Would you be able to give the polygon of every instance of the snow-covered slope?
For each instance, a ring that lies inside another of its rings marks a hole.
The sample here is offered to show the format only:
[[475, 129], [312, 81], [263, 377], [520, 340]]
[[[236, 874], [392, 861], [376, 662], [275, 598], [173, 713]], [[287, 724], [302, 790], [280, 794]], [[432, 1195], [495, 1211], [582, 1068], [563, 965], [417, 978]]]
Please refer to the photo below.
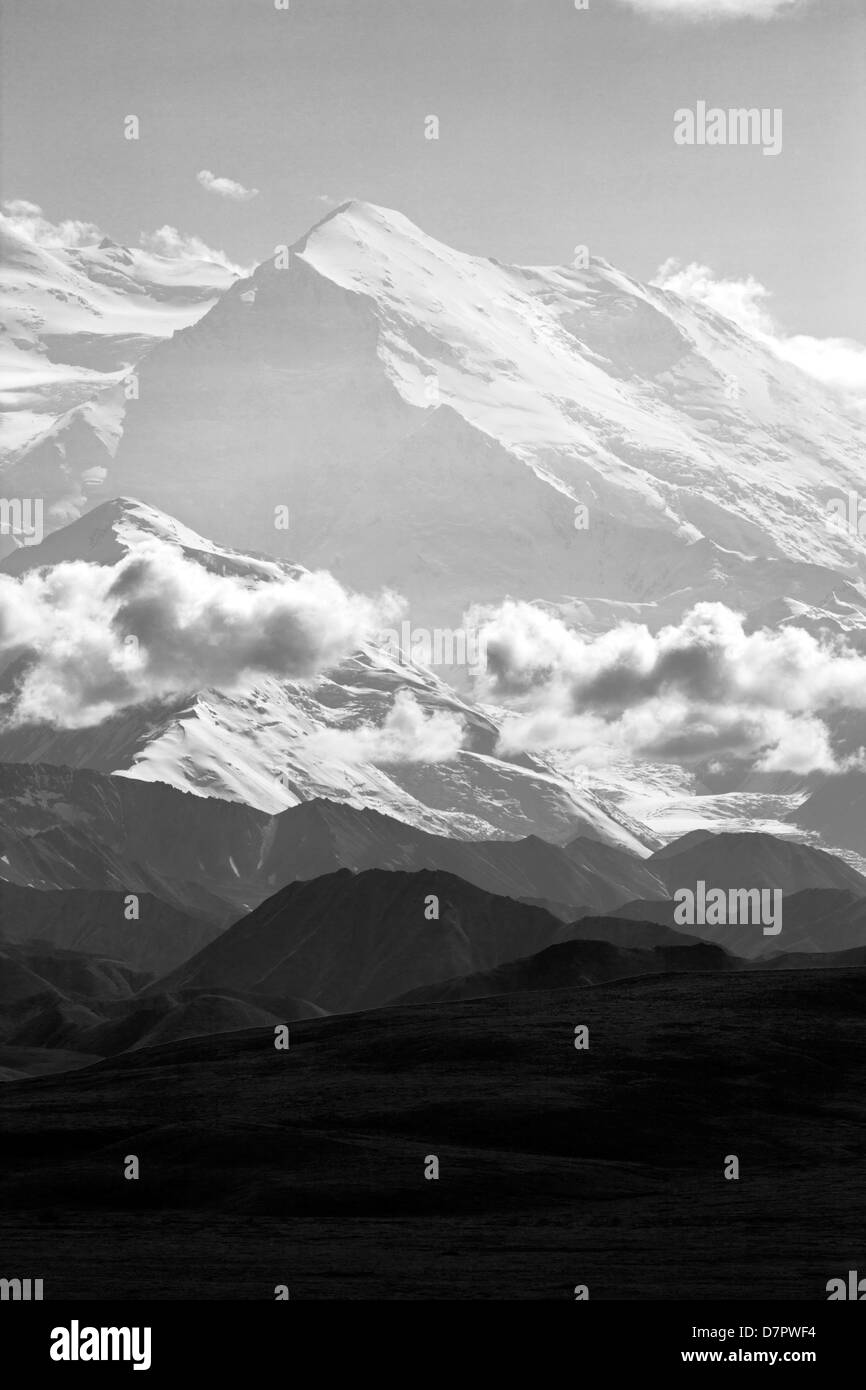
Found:
[[[408, 596], [414, 622], [454, 621], [468, 603], [514, 596], [560, 602], [567, 596], [647, 605], [641, 616], [656, 626], [703, 596], [756, 610], [783, 596], [817, 610], [836, 594], [862, 599], [863, 542], [824, 521], [827, 500], [857, 486], [866, 433], [821, 387], [721, 316], [661, 289], [642, 285], [598, 259], [587, 268], [511, 267], [453, 250], [427, 236], [400, 214], [360, 202], [337, 209], [296, 244], [286, 267], [268, 260], [246, 281], [232, 286], [201, 320], [152, 352], [142, 366], [140, 399], [131, 403], [105, 490], [138, 495], [221, 540], [269, 551], [280, 545], [305, 565], [325, 565], [344, 581], [366, 589], [389, 583]], [[289, 535], [273, 531], [274, 507], [291, 511]]]
[[5, 493], [43, 497], [54, 526], [88, 506], [88, 485], [100, 479], [115, 450], [127, 401], [121, 382], [152, 346], [195, 322], [238, 277], [224, 265], [206, 259], [176, 258], [141, 249], [120, 247], [106, 238], [98, 246], [44, 248], [5, 226], [0, 229], [0, 463]]
[[[265, 677], [230, 695], [211, 689], [191, 689], [178, 699], [133, 707], [90, 728], [60, 729], [46, 723], [12, 728], [0, 733], [0, 761], [62, 764], [159, 782], [196, 795], [238, 801], [271, 814], [317, 797], [382, 811], [420, 828], [465, 838], [517, 837], [531, 833], [562, 843], [581, 833], [643, 854], [658, 842], [655, 836], [593, 792], [534, 756], [497, 757], [498, 726], [489, 712], [466, 701], [427, 668], [399, 661], [370, 641], [326, 673], [305, 682]], [[45, 539], [42, 545], [22, 548], [0, 565], [0, 571], [14, 576], [76, 560], [113, 567], [145, 542], [161, 542], [207, 570], [258, 585], [302, 576], [302, 567], [219, 547], [163, 513], [130, 499], [115, 499]], [[407, 690], [425, 715], [449, 714], [464, 724], [463, 748], [451, 761], [364, 761], [322, 741], [323, 734], [381, 727]], [[7, 690], [21, 672], [17, 663], [3, 675]]]
[[45, 248], [5, 228], [1, 229], [0, 309], [4, 330], [4, 354], [16, 355], [21, 370], [45, 370], [45, 363], [24, 360], [27, 352], [42, 355], [50, 362], [108, 372], [129, 365], [138, 340], [158, 341], [196, 321], [238, 277], [224, 266], [210, 261], [173, 261], [171, 257], [117, 245], [105, 238], [99, 245], [75, 248]]
[[[658, 629], [702, 599], [719, 600], [747, 614], [747, 628], [795, 626], [863, 648], [866, 623], [863, 540], [827, 520], [827, 501], [858, 490], [866, 437], [863, 422], [762, 341], [712, 311], [623, 274], [598, 258], [585, 267], [512, 267], [439, 244], [398, 212], [354, 201], [329, 214], [283, 257], [267, 260], [245, 281], [209, 261], [196, 267], [113, 245], [52, 252], [14, 241], [1, 284], [2, 350], [13, 367], [8, 456], [0, 474], [4, 495], [45, 498], [47, 531], [83, 511], [84, 520], [9, 558], [7, 573], [77, 555], [113, 565], [125, 552], [125, 533], [163, 535], [207, 563], [265, 575], [322, 567], [365, 594], [389, 587], [406, 596], [412, 628], [454, 627], [468, 604], [521, 597], [543, 604], [581, 632], [598, 634], [631, 619]], [[361, 652], [310, 687], [269, 679], [238, 699], [200, 689], [175, 706], [123, 714], [95, 730], [20, 729], [0, 736], [0, 754], [125, 771], [277, 811], [297, 796], [334, 795], [457, 833], [523, 834], [529, 825], [563, 839], [575, 794], [583, 814], [647, 818], [662, 837], [704, 822], [778, 829], [806, 788], [737, 784], [708, 788], [678, 766], [623, 762], [589, 784], [570, 753], [507, 763], [493, 753], [498, 715], [470, 706], [428, 671], [395, 665], [385, 653]], [[357, 767], [324, 752], [320, 734], [379, 725], [407, 689], [426, 708], [458, 712], [472, 733], [456, 762]], [[863, 736], [838, 720], [833, 732], [842, 753], [856, 753]], [[124, 491], [179, 519], [124, 502], [87, 510]], [[127, 401], [119, 380], [134, 360], [139, 395]]]
[[[16, 243], [0, 286], [6, 348], [13, 360], [6, 494], [45, 496], [50, 526], [104, 497], [134, 494], [220, 541], [289, 556], [367, 591], [388, 584], [409, 597], [414, 623], [455, 622], [468, 603], [514, 596], [580, 606], [580, 620], [597, 627], [634, 612], [655, 627], [703, 597], [764, 614], [783, 598], [802, 610], [791, 622], [863, 621], [863, 541], [825, 522], [827, 501], [857, 487], [866, 429], [819, 385], [723, 317], [661, 288], [643, 285], [595, 257], [586, 268], [509, 266], [457, 251], [431, 238], [399, 213], [356, 201], [333, 211], [281, 258], [266, 260], [247, 281], [210, 262], [178, 272], [167, 259], [110, 245], [58, 252]], [[124, 399], [119, 374], [139, 362], [138, 399]], [[274, 528], [274, 508], [289, 507], [289, 532]]]

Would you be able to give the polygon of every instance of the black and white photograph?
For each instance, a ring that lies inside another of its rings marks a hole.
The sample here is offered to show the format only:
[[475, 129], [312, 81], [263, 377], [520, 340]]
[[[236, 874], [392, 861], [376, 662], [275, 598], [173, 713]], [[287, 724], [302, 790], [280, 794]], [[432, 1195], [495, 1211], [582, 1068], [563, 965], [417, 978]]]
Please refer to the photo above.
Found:
[[0, 47], [0, 1327], [36, 1303], [76, 1305], [37, 1345], [33, 1366], [112, 1360], [163, 1372], [142, 1306], [263, 1302], [313, 1302], [567, 1302], [573, 1338], [609, 1304], [697, 1306], [671, 1341], [670, 1361], [822, 1362], [811, 1305], [866, 1299], [866, 7], [846, 0], [1, 0]]

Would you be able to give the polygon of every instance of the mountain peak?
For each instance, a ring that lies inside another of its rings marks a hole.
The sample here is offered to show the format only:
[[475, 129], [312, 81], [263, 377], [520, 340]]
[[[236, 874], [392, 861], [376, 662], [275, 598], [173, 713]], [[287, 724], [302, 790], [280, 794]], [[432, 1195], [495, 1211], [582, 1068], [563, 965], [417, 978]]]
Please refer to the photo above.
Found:
[[434, 240], [400, 211], [360, 199], [350, 199], [333, 208], [309, 229], [291, 248], [297, 254], [302, 255], [310, 246], [323, 240], [329, 242], [336, 239], [356, 247], [373, 244], [383, 235], [396, 234], [410, 239], [428, 242]]
[[276, 561], [256, 559], [218, 546], [158, 508], [126, 494], [101, 503], [60, 530], [50, 533], [39, 545], [19, 547], [0, 564], [0, 572], [17, 576], [36, 568], [73, 561], [81, 561], [102, 565], [114, 565], [143, 540], [150, 538], [170, 544], [209, 567], [218, 561], [221, 569], [228, 567], [274, 574], [281, 568]]

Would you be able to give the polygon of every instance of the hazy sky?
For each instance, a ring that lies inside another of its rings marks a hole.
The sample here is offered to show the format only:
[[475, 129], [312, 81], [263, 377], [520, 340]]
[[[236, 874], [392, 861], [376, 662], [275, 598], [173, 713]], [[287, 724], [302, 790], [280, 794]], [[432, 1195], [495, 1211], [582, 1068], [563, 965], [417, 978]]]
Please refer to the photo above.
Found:
[[[772, 311], [789, 331], [866, 338], [864, 131], [866, 127], [866, 3], [862, 0], [589, 0], [589, 11], [577, 11], [572, 0], [291, 0], [288, 12], [268, 0], [2, 0], [2, 185], [4, 197], [32, 199], [51, 218], [92, 219], [122, 243], [167, 222], [248, 263], [293, 240], [329, 210], [325, 200], [359, 197], [398, 208], [426, 230], [461, 249], [526, 264], [570, 261], [577, 243], [644, 280], [668, 257], [702, 262], [721, 277], [754, 276], [773, 292]], [[782, 108], [784, 145], [778, 157], [765, 157], [759, 147], [679, 147], [673, 141], [673, 112], [701, 100], [720, 107]], [[773, 18], [696, 22], [641, 13], [661, 5], [711, 4], [779, 10]], [[260, 191], [248, 202], [221, 197], [196, 180], [203, 169]], [[142, 122], [139, 142], [123, 139], [123, 118], [132, 113]], [[440, 120], [440, 140], [424, 140], [424, 118], [434, 113]]]

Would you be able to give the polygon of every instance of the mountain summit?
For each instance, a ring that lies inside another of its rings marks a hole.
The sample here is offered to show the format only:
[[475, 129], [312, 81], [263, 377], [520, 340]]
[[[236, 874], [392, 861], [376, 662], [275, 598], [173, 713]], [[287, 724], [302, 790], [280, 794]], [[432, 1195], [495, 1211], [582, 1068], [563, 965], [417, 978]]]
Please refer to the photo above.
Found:
[[[152, 347], [140, 365], [137, 398], [127, 401], [113, 461], [93, 445], [104, 474], [80, 483], [90, 500], [129, 492], [221, 542], [291, 557], [367, 592], [387, 584], [407, 596], [415, 623], [456, 622], [467, 605], [503, 597], [590, 602], [641, 604], [651, 625], [674, 619], [691, 603], [708, 596], [749, 612], [763, 612], [783, 595], [824, 612], [834, 592], [860, 604], [864, 549], [860, 538], [826, 524], [826, 503], [856, 487], [866, 431], [819, 385], [724, 317], [659, 288], [642, 284], [598, 258], [565, 267], [511, 266], [453, 249], [425, 233], [400, 213], [357, 201], [336, 208], [291, 247], [277, 247], [249, 278], [232, 282], [205, 316]], [[88, 459], [78, 450], [44, 486], [61, 492]], [[274, 529], [275, 508], [292, 516], [288, 532]]]

